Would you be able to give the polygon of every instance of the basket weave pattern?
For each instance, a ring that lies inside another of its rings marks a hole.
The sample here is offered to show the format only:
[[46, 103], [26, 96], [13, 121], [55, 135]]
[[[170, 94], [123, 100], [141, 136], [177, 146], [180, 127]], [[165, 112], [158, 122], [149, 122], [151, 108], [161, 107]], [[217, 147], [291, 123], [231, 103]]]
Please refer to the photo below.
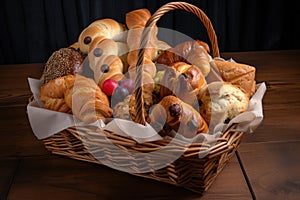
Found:
[[[130, 169], [132, 174], [187, 188], [188, 189], [200, 193], [208, 189], [218, 174], [233, 155], [240, 143], [243, 133], [234, 131], [235, 125], [229, 128], [221, 137], [217, 138], [213, 141], [188, 144], [178, 141], [169, 146], [170, 140], [166, 139], [153, 142], [148, 142], [140, 144], [133, 139], [102, 130], [98, 130], [92, 127], [70, 127], [50, 137], [43, 140], [46, 148], [52, 153], [69, 157], [75, 159], [100, 164], [105, 164], [110, 166], [117, 165]], [[153, 27], [160, 18], [168, 11], [179, 9], [195, 14], [203, 23], [207, 30], [208, 36], [212, 47], [213, 57], [219, 57], [219, 52], [217, 38], [211, 23], [207, 16], [198, 8], [190, 4], [182, 2], [173, 2], [165, 5], [155, 12], [149, 20], [146, 27]], [[147, 157], [147, 153], [155, 151], [162, 148], [167, 148], [161, 156], [167, 158], [174, 152], [182, 154], [178, 159], [174, 161], [162, 168], [158, 169], [155, 162], [151, 159]], [[143, 101], [143, 90], [140, 86], [136, 94], [138, 98], [136, 104], [139, 111], [137, 116], [139, 124], [145, 124]], [[148, 34], [145, 29], [140, 45], [137, 65], [143, 67], [144, 59], [144, 47], [147, 46]], [[130, 152], [141, 155], [139, 157], [128, 157], [119, 154], [120, 149], [126, 152]], [[142, 81], [142, 67], [137, 70], [137, 78], [136, 85], [140, 85]], [[118, 150], [117, 152], [115, 148], [111, 148], [112, 142]], [[150, 171], [146, 173], [139, 173], [144, 170]]]
[[[187, 146], [178, 142], [175, 146], [168, 147], [171, 154], [174, 150], [182, 152], [182, 156], [172, 163], [159, 170], [151, 170], [150, 162], [153, 162], [153, 159], [148, 160], [145, 153], [157, 150], [159, 148], [165, 148], [163, 147], [171, 141], [165, 140], [152, 142], [148, 142], [141, 144], [136, 143], [133, 139], [117, 135], [107, 131], [95, 132], [86, 127], [71, 127], [44, 140], [43, 141], [47, 149], [54, 154], [63, 155], [75, 159], [99, 164], [103, 164], [102, 162], [122, 165], [138, 172], [142, 168], [148, 167], [151, 172], [145, 173], [134, 173], [135, 175], [149, 178], [186, 188], [195, 192], [200, 193], [207, 190], [217, 175], [223, 168], [229, 159], [233, 156], [235, 151], [240, 143], [243, 133], [233, 131], [234, 127], [231, 128], [215, 141], [209, 141], [217, 144], [212, 146], [208, 143], [194, 143]], [[111, 148], [111, 143], [114, 143], [117, 147], [126, 151], [141, 152], [141, 160], [137, 160], [127, 157], [122, 157], [118, 156], [119, 152]], [[92, 152], [86, 148], [89, 144], [93, 145], [97, 143], [96, 152]], [[82, 137], [93, 138], [93, 140], [82, 143]], [[204, 158], [199, 158], [202, 152], [207, 154]], [[100, 152], [100, 156], [96, 158], [97, 152]], [[160, 156], [170, 156], [168, 154]]]

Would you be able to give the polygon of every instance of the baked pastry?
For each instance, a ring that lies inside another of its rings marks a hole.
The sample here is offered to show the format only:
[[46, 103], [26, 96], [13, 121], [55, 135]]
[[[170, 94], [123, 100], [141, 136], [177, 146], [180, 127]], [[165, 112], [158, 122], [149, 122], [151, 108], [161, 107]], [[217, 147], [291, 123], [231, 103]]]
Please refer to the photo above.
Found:
[[130, 120], [131, 118], [129, 110], [129, 101], [131, 97], [131, 95], [129, 95], [123, 100], [125, 101], [122, 101], [116, 104], [113, 109], [113, 116], [114, 118], [118, 118], [126, 120]]
[[208, 128], [207, 124], [198, 111], [189, 105], [185, 103], [178, 98], [174, 96], [165, 96], [159, 103], [154, 106], [149, 115], [148, 121], [153, 128], [161, 134], [164, 133], [168, 133], [173, 130], [182, 135], [188, 138], [194, 137], [196, 135], [200, 133], [208, 133]]
[[214, 63], [218, 69], [222, 78], [225, 82], [229, 82], [239, 88], [250, 97], [255, 93], [256, 87], [255, 74], [256, 70], [255, 67], [244, 64], [239, 64], [241, 63], [222, 61], [218, 60], [214, 60]]
[[[128, 29], [127, 43], [129, 47], [129, 51], [127, 59], [130, 66], [133, 65], [134, 67], [137, 61], [138, 51], [139, 50], [141, 37], [147, 22], [151, 16], [151, 13], [146, 9], [139, 9], [127, 13], [126, 16], [126, 24], [129, 30]], [[149, 39], [145, 50], [144, 57], [151, 60], [157, 55], [157, 51], [156, 47], [158, 43], [157, 34], [158, 30], [156, 26], [151, 28], [147, 28], [150, 33], [150, 39]]]
[[[136, 76], [136, 69], [136, 65], [138, 57], [138, 52], [140, 44], [141, 37], [146, 24], [151, 15], [148, 9], [139, 9], [126, 13], [126, 24], [129, 30], [128, 31], [127, 43], [129, 48], [129, 52], [127, 56], [127, 61], [129, 65], [128, 71], [131, 79], [135, 80]], [[152, 93], [154, 89], [154, 81], [153, 79], [156, 73], [156, 67], [152, 60], [156, 57], [157, 51], [156, 47], [157, 39], [156, 37], [157, 33], [157, 27], [153, 27], [150, 31], [150, 39], [145, 50], [144, 58], [143, 73], [143, 79], [142, 86], [144, 90], [143, 99], [145, 104], [145, 108], [148, 109], [153, 104]]]
[[197, 101], [197, 96], [200, 90], [206, 85], [206, 81], [202, 73], [199, 68], [198, 68], [193, 65], [188, 64], [184, 62], [177, 62], [170, 65], [170, 67], [166, 67], [165, 70], [164, 75], [160, 83], [161, 84], [160, 91], [160, 97], [161, 99], [166, 96], [170, 95], [174, 95], [186, 103], [193, 106], [197, 106], [198, 102]]
[[206, 85], [206, 81], [204, 76], [201, 70], [195, 66], [193, 65], [188, 64], [184, 62], [178, 62], [170, 65], [170, 67], [175, 68], [178, 73], [184, 75], [187, 79], [194, 93], [197, 94], [200, 89]]
[[40, 100], [45, 103], [45, 108], [48, 109], [56, 111], [68, 113], [72, 113], [72, 109], [66, 104], [65, 99], [65, 94], [66, 90], [70, 88], [74, 83], [75, 80], [74, 75], [67, 75], [52, 80], [45, 84], [41, 86], [40, 91]]
[[206, 122], [212, 124], [216, 124], [225, 122], [226, 120], [230, 120], [239, 114], [247, 110], [249, 102], [249, 97], [245, 93], [235, 86], [230, 83], [222, 82], [214, 82], [207, 85], [203, 90], [203, 91], [199, 97], [202, 103], [200, 107], [200, 111], [201, 115], [205, 118]]
[[99, 38], [95, 38], [94, 42], [90, 47], [90, 51], [88, 55], [90, 68], [93, 69], [95, 82], [102, 88], [102, 85], [105, 80], [110, 79], [115, 79], [113, 80], [118, 81], [120, 80], [124, 77], [123, 72], [123, 63], [119, 56], [118, 57], [119, 49], [118, 44], [114, 41], [112, 39], [108, 39], [101, 37], [97, 37]]
[[103, 56], [98, 62], [95, 68], [94, 72], [94, 76], [95, 82], [100, 86], [98, 87], [102, 88], [103, 84], [106, 80], [111, 79], [115, 80], [117, 82], [123, 78], [124, 76], [122, 72], [123, 66], [122, 62], [119, 57], [118, 57], [114, 55], [106, 55], [108, 56]]
[[198, 67], [202, 72], [205, 77], [210, 71], [210, 65], [209, 63], [211, 59], [210, 55], [208, 54], [209, 50], [209, 46], [205, 43], [204, 42], [199, 40], [194, 40], [196, 41], [187, 41], [179, 44], [172, 48], [168, 49], [161, 54], [157, 59], [157, 62], [161, 64], [170, 65], [173, 63], [180, 62], [180, 61], [189, 63]]
[[49, 82], [51, 80], [70, 74], [80, 74], [82, 71], [82, 64], [84, 60], [84, 56], [73, 48], [61, 48], [53, 53], [49, 58], [45, 65], [43, 73], [41, 80], [45, 83]]
[[78, 51], [79, 49], [79, 47], [78, 42], [77, 42], [73, 43], [73, 44], [69, 46], [69, 48], [73, 48], [73, 49]]
[[93, 80], [80, 75], [67, 75], [50, 81], [46, 84], [41, 87], [40, 92], [40, 97], [41, 101], [45, 102], [45, 108], [57, 111], [65, 112], [70, 113], [70, 109], [77, 118], [86, 123], [90, 123], [94, 122], [99, 119], [107, 118], [112, 116], [112, 111], [109, 105], [109, 101], [106, 95], [104, 94]]
[[128, 50], [127, 45], [121, 38], [125, 39], [127, 37], [124, 31], [126, 30], [124, 25], [112, 19], [102, 19], [93, 22], [81, 32], [78, 41], [78, 45], [81, 52], [88, 55], [89, 65], [94, 73], [94, 77], [98, 85], [102, 88], [102, 83], [106, 80], [110, 78], [119, 81], [123, 76], [123, 62], [119, 56], [123, 56]]
[[100, 37], [106, 38], [108, 39], [112, 39], [116, 41], [120, 41], [124, 40], [125, 37], [126, 39], [126, 35], [122, 34], [126, 29], [124, 25], [112, 19], [106, 18], [108, 19], [103, 19], [97, 20], [93, 22], [87, 27], [82, 31], [78, 39], [78, 44], [80, 51], [84, 54], [88, 54], [90, 46], [94, 42], [95, 38]]

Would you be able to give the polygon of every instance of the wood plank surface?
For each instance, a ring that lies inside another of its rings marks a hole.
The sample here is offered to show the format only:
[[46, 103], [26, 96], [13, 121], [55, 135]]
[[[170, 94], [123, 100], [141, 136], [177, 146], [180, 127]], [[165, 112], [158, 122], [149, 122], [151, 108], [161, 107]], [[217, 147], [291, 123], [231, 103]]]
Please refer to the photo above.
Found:
[[289, 142], [276, 142], [254, 143], [243, 143], [239, 149], [239, 153], [248, 176], [252, 187], [257, 199], [262, 200], [281, 200], [285, 199], [290, 200], [298, 200], [300, 197], [300, 155], [299, 157], [300, 149], [300, 141], [291, 141]]
[[10, 188], [14, 181], [14, 178], [19, 166], [19, 159], [1, 159], [0, 157], [0, 200], [2, 200], [7, 199], [7, 198]]
[[40, 63], [35, 64], [9, 65], [4, 65], [0, 67], [0, 121], [1, 129], [0, 136], [5, 139], [0, 140], [0, 157], [17, 157], [39, 155], [43, 155], [48, 154], [44, 147], [42, 142], [37, 140], [33, 134], [30, 126], [26, 112], [26, 105], [28, 104], [30, 96], [32, 95], [29, 88], [27, 79], [28, 77], [39, 78], [42, 72], [44, 64]]
[[246, 183], [246, 181], [242, 173], [242, 170], [238, 161], [236, 157], [234, 156], [223, 170], [218, 176], [214, 183], [212, 185], [207, 192], [204, 193], [202, 198], [200, 199], [203, 200], [213, 199], [220, 200], [228, 199], [233, 200], [247, 200], [252, 199], [252, 197], [248, 187]]
[[1, 71], [0, 76], [0, 107], [23, 106], [27, 105], [29, 97], [32, 95], [29, 89], [27, 78], [29, 77], [36, 78], [40, 78], [42, 73], [44, 64], [40, 63], [34, 64], [11, 65], [1, 65], [0, 67]]
[[7, 198], [11, 200], [28, 199], [42, 199], [46, 200], [59, 199], [83, 199], [87, 200], [94, 199], [203, 199], [207, 200], [218, 199], [251, 199], [251, 196], [246, 185], [238, 163], [236, 159], [232, 159], [220, 175], [216, 181], [203, 197], [188, 190], [167, 184], [117, 171], [104, 166], [84, 162], [53, 155], [48, 156], [34, 157], [22, 159], [17, 173]]

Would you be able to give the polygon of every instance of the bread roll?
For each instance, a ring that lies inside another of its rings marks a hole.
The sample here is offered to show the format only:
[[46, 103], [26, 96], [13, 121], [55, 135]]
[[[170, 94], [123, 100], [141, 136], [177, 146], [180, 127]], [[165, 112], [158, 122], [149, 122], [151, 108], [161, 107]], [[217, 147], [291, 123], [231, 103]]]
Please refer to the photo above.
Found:
[[177, 62], [170, 65], [170, 67], [166, 67], [165, 70], [164, 75], [161, 81], [160, 94], [160, 98], [170, 95], [174, 95], [186, 103], [193, 106], [198, 106], [197, 96], [200, 90], [206, 85], [206, 81], [200, 69], [192, 65], [188, 64], [184, 62]]
[[201, 70], [195, 66], [193, 65], [188, 64], [184, 62], [178, 62], [170, 65], [171, 67], [175, 68], [178, 73], [180, 74], [184, 74], [184, 76], [188, 79], [189, 83], [193, 90], [196, 95], [200, 89], [206, 85], [206, 81], [204, 76]]
[[239, 114], [247, 110], [249, 102], [249, 97], [245, 93], [235, 86], [230, 83], [222, 82], [214, 82], [207, 85], [204, 89], [199, 98], [202, 103], [200, 107], [200, 112], [207, 122], [211, 124], [216, 124], [225, 122], [226, 120], [230, 120]]
[[165, 96], [159, 103], [154, 106], [149, 115], [149, 119], [148, 120], [150, 124], [155, 130], [160, 131], [164, 129], [167, 133], [173, 130], [184, 136], [188, 138], [194, 137], [196, 135], [200, 133], [208, 133], [208, 128], [207, 124], [200, 114], [194, 108], [180, 100], [180, 99], [174, 96]]
[[78, 39], [78, 44], [79, 48], [82, 53], [87, 54], [89, 51], [90, 46], [93, 42], [95, 38], [99, 37], [103, 37], [109, 39], [114, 39], [118, 38], [118, 39], [122, 38], [123, 33], [126, 29], [124, 25], [112, 19], [106, 18], [108, 19], [105, 19], [97, 20], [93, 22], [87, 27], [82, 31]]
[[82, 64], [84, 60], [84, 56], [73, 48], [62, 48], [52, 53], [45, 65], [43, 73], [41, 80], [45, 83], [49, 82], [51, 80], [70, 74], [74, 75], [75, 74], [81, 74], [82, 70]]
[[[129, 48], [129, 52], [127, 56], [127, 61], [129, 65], [128, 71], [131, 79], [135, 80], [136, 76], [136, 69], [136, 65], [138, 57], [138, 52], [140, 44], [142, 33], [148, 20], [151, 16], [149, 10], [145, 9], [139, 9], [126, 13], [126, 24], [129, 29], [128, 33], [127, 42]], [[152, 93], [154, 89], [154, 81], [153, 79], [156, 73], [156, 67], [152, 60], [156, 57], [157, 52], [156, 45], [157, 40], [156, 36], [157, 32], [157, 27], [153, 27], [155, 28], [151, 28], [150, 35], [150, 39], [147, 45], [144, 56], [143, 77], [142, 87], [144, 92], [143, 95], [143, 99], [145, 103], [145, 108], [148, 109], [152, 105], [153, 101], [152, 97]]]
[[209, 63], [211, 59], [210, 55], [208, 54], [209, 48], [207, 44], [199, 40], [194, 40], [196, 41], [189, 41], [181, 43], [177, 45], [173, 48], [168, 49], [164, 52], [157, 58], [157, 62], [163, 64], [167, 65], [171, 65], [172, 63], [181, 62], [186, 62], [194, 65], [198, 67], [202, 72], [205, 77], [209, 72], [210, 70], [210, 65]]
[[255, 74], [256, 70], [255, 67], [244, 64], [239, 64], [241, 63], [222, 61], [218, 60], [214, 60], [214, 62], [219, 71], [222, 78], [225, 82], [229, 82], [234, 85], [238, 87], [240, 89], [250, 97], [255, 93], [256, 87]]
[[82, 52], [88, 54], [89, 64], [90, 67], [94, 73], [94, 77], [97, 83], [101, 88], [103, 82], [109, 78], [111, 78], [117, 81], [123, 77], [123, 63], [119, 56], [124, 54], [127, 50], [127, 45], [123, 42], [116, 42], [115, 38], [120, 35], [124, 35], [125, 27], [121, 24], [111, 19], [103, 19], [92, 22], [88, 27], [84, 29], [80, 35], [78, 40], [79, 48]]
[[123, 63], [119, 56], [118, 57], [119, 52], [119, 48], [117, 42], [116, 42], [111, 39], [107, 39], [103, 37], [99, 37], [94, 39], [93, 43], [91, 44], [88, 56], [89, 60], [89, 64], [94, 73], [94, 78], [96, 83], [102, 88], [102, 85], [105, 80], [109, 79], [113, 79], [117, 81], [121, 80], [123, 77]]
[[123, 72], [122, 74], [123, 66], [121, 59], [118, 56], [114, 55], [104, 55], [106, 56], [102, 56], [98, 61], [94, 69], [94, 78], [99, 87], [102, 88], [103, 83], [108, 79], [112, 79], [118, 82], [120, 80], [124, 77]]
[[69, 48], [73, 48], [74, 50], [79, 51], [79, 47], [78, 42], [77, 42], [73, 43], [73, 44], [69, 46]]

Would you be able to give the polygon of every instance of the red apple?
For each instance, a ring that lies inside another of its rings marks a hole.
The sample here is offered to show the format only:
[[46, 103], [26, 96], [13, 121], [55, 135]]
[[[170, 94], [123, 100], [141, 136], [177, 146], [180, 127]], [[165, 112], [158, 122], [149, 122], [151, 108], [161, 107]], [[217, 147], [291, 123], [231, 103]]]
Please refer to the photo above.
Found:
[[108, 79], [104, 81], [102, 85], [102, 89], [101, 87], [102, 91], [108, 96], [111, 96], [116, 88], [118, 87], [118, 82], [112, 79]]

